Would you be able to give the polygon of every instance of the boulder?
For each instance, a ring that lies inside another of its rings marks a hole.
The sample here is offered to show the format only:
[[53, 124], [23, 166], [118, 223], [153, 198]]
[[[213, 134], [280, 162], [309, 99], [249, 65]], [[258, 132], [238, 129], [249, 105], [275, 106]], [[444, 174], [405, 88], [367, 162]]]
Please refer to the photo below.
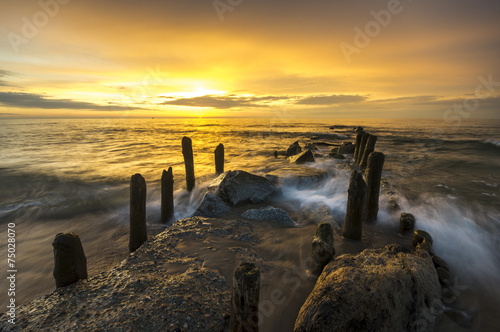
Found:
[[325, 267], [310, 295], [300, 310], [295, 326], [294, 331], [431, 331], [442, 313], [441, 290], [437, 274], [430, 257], [424, 258], [415, 255], [383, 249], [367, 249], [358, 254], [348, 254], [337, 257]]
[[343, 160], [347, 158], [344, 155], [336, 153], [337, 152], [331, 152], [330, 151], [329, 156], [335, 159]]
[[229, 171], [220, 175], [217, 179], [215, 179], [209, 187], [209, 190], [214, 191], [226, 202], [233, 206], [249, 203], [254, 203], [254, 204], [263, 202], [276, 192], [277, 188], [270, 180], [260, 176], [254, 175], [244, 171], [239, 170], [235, 171]]
[[300, 146], [298, 141], [295, 142], [289, 146], [286, 152], [286, 157], [287, 157], [299, 154], [302, 150]]
[[315, 144], [311, 143], [307, 143], [304, 148], [307, 150], [318, 151], [318, 149]]
[[290, 157], [289, 161], [291, 162], [289, 163], [302, 164], [308, 162], [313, 162], [315, 161], [313, 153], [311, 150], [307, 150], [297, 155]]
[[444, 286], [450, 287], [451, 286], [454, 284], [453, 279], [451, 275], [448, 270], [447, 270], [442, 267], [441, 267], [436, 268], [436, 269], [440, 283]]
[[350, 142], [343, 142], [341, 146], [336, 149], [332, 149], [332, 152], [335, 152], [339, 154], [353, 154], [355, 149], [355, 145]]
[[434, 255], [432, 258], [434, 265], [436, 268], [441, 267], [448, 271], [449, 271], [449, 267], [447, 263], [441, 257]]
[[250, 209], [244, 212], [241, 216], [244, 218], [252, 220], [261, 220], [272, 221], [278, 224], [285, 226], [294, 227], [295, 223], [290, 217], [287, 212], [282, 209], [269, 206], [264, 208], [258, 209]]
[[417, 230], [413, 232], [412, 244], [415, 249], [420, 243], [421, 243], [425, 241], [432, 245], [433, 241], [431, 235], [425, 231], [421, 230]]
[[355, 128], [354, 127], [354, 132], [359, 133], [363, 131], [364, 129], [363, 127], [359, 126]]
[[289, 166], [275, 170], [266, 174], [266, 177], [274, 183], [278, 183], [279, 182], [284, 185], [288, 185], [300, 187], [305, 187], [315, 185], [327, 177], [326, 171], [316, 169], [304, 166], [296, 165], [291, 165]]
[[205, 194], [201, 203], [193, 215], [193, 217], [196, 216], [211, 218], [213, 218], [230, 212], [231, 208], [221, 197], [211, 192]]
[[412, 214], [406, 213], [401, 213], [400, 220], [400, 232], [403, 234], [413, 231], [415, 224], [415, 218]]

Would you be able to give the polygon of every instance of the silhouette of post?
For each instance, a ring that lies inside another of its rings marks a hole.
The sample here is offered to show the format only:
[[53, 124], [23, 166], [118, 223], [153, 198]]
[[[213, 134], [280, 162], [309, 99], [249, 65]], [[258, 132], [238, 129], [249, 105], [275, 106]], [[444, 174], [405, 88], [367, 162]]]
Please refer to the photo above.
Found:
[[367, 165], [369, 155], [375, 150], [375, 145], [377, 140], [377, 136], [373, 135], [369, 135], [362, 158], [359, 164], [360, 168], [365, 168]]
[[362, 133], [360, 144], [359, 148], [358, 153], [355, 160], [356, 165], [359, 165], [361, 161], [364, 151], [369, 135], [368, 133]]
[[364, 221], [369, 222], [375, 222], [377, 218], [379, 207], [379, 200], [380, 188], [381, 176], [384, 163], [385, 159], [385, 155], [380, 152], [372, 152], [368, 158], [368, 166], [365, 172], [366, 183], [367, 189], [364, 208]]
[[224, 146], [222, 143], [218, 145], [214, 152], [215, 156], [215, 162], [216, 174], [219, 174], [224, 173]]
[[343, 237], [354, 240], [361, 240], [362, 232], [362, 224], [364, 201], [366, 189], [366, 185], [361, 174], [354, 170], [351, 175], [348, 191], [348, 197], [345, 221], [343, 227]]
[[53, 241], [54, 263], [53, 277], [54, 276], [57, 288], [64, 287], [76, 282], [81, 279], [87, 279], [87, 264], [84, 252], [80, 239], [77, 234], [71, 233], [58, 233]]
[[130, 228], [129, 251], [133, 252], [141, 246], [147, 239], [146, 214], [146, 195], [147, 191], [145, 179], [143, 178], [141, 174], [136, 174], [131, 177], [130, 190]]
[[356, 137], [355, 145], [354, 158], [356, 165], [360, 148], [362, 136], [366, 133], [363, 131], [359, 131]]
[[168, 172], [163, 169], [161, 180], [161, 222], [166, 223], [172, 219], [174, 215], [174, 199], [173, 195], [174, 187], [174, 181], [173, 176], [172, 167], [169, 167]]
[[186, 182], [188, 191], [192, 191], [195, 185], [194, 164], [193, 156], [192, 141], [189, 137], [182, 137], [182, 151], [184, 158], [186, 174]]
[[260, 286], [260, 270], [252, 263], [248, 263], [244, 262], [239, 265], [234, 274], [231, 300], [230, 319], [230, 324], [229, 331], [258, 331], [259, 322], [258, 317], [259, 296]]

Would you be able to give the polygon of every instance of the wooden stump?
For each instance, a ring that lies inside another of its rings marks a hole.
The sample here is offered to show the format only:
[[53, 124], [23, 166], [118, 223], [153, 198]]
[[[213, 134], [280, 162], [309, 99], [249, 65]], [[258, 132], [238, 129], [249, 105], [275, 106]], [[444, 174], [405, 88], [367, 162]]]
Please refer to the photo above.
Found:
[[362, 131], [360, 133], [359, 131], [356, 137], [355, 148], [354, 156], [355, 164], [357, 164], [358, 157], [360, 149], [361, 143], [362, 138], [365, 133], [366, 132]]
[[224, 173], [224, 146], [222, 143], [218, 145], [214, 152], [215, 156], [215, 162], [216, 174], [219, 174]]
[[161, 179], [161, 222], [166, 223], [170, 221], [174, 216], [174, 199], [173, 195], [174, 189], [174, 181], [173, 176], [172, 167], [169, 167], [168, 172], [164, 170], [163, 171]]
[[359, 165], [361, 161], [369, 135], [368, 133], [362, 133], [360, 144], [359, 148], [358, 153], [356, 156], [356, 160], [355, 161], [356, 165]]
[[374, 152], [369, 155], [368, 161], [368, 167], [365, 172], [366, 183], [367, 189], [365, 201], [364, 212], [364, 220], [367, 222], [375, 222], [377, 218], [379, 208], [379, 204], [380, 184], [382, 171], [385, 159], [385, 155], [380, 152]]
[[56, 283], [56, 287], [64, 287], [76, 282], [81, 279], [87, 279], [87, 263], [83, 248], [79, 236], [73, 233], [60, 233], [55, 236], [53, 243], [54, 261], [54, 267], [53, 274]]
[[369, 135], [366, 144], [361, 160], [359, 163], [360, 168], [364, 169], [367, 165], [369, 155], [375, 150], [375, 145], [377, 140], [377, 136], [373, 135]]
[[333, 231], [332, 227], [330, 223], [322, 223], [318, 225], [315, 236], [312, 243], [312, 253], [313, 263], [312, 272], [316, 275], [320, 275], [324, 268], [333, 258], [335, 254]]
[[141, 246], [147, 239], [146, 214], [146, 195], [147, 191], [145, 179], [143, 178], [141, 174], [136, 174], [131, 177], [130, 192], [130, 228], [129, 251], [132, 252]]
[[252, 263], [241, 263], [234, 273], [232, 295], [231, 299], [230, 320], [230, 332], [251, 331], [258, 331], [259, 322], [258, 314], [260, 283], [260, 270]]
[[192, 140], [187, 137], [182, 137], [182, 151], [184, 158], [186, 174], [186, 178], [187, 190], [191, 192], [195, 185], [194, 163], [192, 144]]
[[346, 238], [356, 240], [361, 240], [362, 232], [362, 224], [364, 201], [366, 189], [366, 185], [361, 174], [354, 170], [351, 175], [348, 192], [348, 197], [345, 221], [343, 227], [343, 236]]

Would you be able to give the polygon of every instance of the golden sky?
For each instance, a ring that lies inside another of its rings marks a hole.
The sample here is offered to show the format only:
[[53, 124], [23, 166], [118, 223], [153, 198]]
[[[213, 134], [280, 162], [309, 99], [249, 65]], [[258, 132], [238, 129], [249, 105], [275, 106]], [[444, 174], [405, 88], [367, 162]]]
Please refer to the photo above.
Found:
[[255, 0], [151, 0], [143, 1], [121, 0], [31, 0], [23, 1], [3, 0], [0, 5], [0, 117], [139, 117], [199, 116], [271, 117], [278, 112], [298, 117], [351, 118], [367, 117], [372, 118], [500, 118], [500, 3], [496, 0], [389, 0], [339, 1], [333, 0], [289, 1]]

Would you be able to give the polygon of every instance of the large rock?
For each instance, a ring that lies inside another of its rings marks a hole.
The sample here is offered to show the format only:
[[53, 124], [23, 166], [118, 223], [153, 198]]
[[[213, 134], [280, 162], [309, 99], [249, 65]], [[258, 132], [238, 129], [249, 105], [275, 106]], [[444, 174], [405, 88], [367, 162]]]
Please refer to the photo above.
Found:
[[391, 250], [389, 246], [384, 249], [368, 249], [356, 255], [348, 254], [337, 257], [326, 266], [311, 293], [300, 311], [295, 324], [295, 331], [431, 331], [442, 312], [441, 289], [436, 271], [430, 257], [424, 258], [410, 254]]
[[212, 218], [225, 214], [230, 212], [231, 208], [221, 197], [211, 192], [205, 193], [205, 195], [201, 203], [193, 215], [194, 216], [198, 216]]
[[350, 142], [343, 142], [341, 146], [335, 149], [336, 148], [332, 149], [331, 153], [332, 152], [334, 152], [338, 154], [353, 154], [355, 149], [355, 145]]
[[307, 151], [301, 153], [295, 156], [290, 157], [289, 161], [291, 162], [289, 163], [302, 164], [303, 164], [307, 162], [315, 162], [315, 160], [313, 152], [311, 150], [307, 150]]
[[247, 219], [254, 220], [261, 220], [272, 221], [278, 224], [291, 227], [295, 226], [295, 222], [291, 219], [287, 212], [282, 209], [273, 207], [269, 205], [268, 207], [259, 209], [250, 209], [246, 211], [242, 214], [242, 217]]
[[266, 177], [274, 181], [280, 182], [283, 185], [294, 185], [298, 187], [306, 187], [311, 185], [315, 185], [323, 180], [327, 177], [327, 173], [325, 171], [312, 168], [304, 166], [296, 165], [290, 165], [290, 166], [283, 168], [275, 170], [266, 174]]
[[299, 154], [302, 150], [302, 149], [300, 146], [298, 141], [295, 142], [289, 146], [286, 152], [286, 155], [287, 157]]
[[249, 203], [254, 203], [254, 204], [263, 202], [277, 190], [274, 184], [269, 180], [263, 177], [251, 174], [244, 171], [239, 170], [237, 171], [229, 171], [220, 175], [210, 186], [209, 189], [218, 193], [221, 198], [233, 206]]

